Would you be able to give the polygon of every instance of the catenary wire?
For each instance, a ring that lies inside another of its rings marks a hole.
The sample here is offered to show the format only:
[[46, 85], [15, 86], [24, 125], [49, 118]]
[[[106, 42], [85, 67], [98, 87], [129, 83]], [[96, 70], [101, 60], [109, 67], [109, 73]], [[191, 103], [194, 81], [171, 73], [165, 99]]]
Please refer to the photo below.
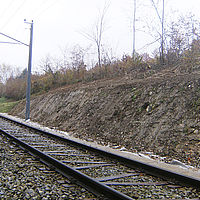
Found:
[[56, 4], [54, 3], [56, 3], [60, 0], [54, 0], [50, 3], [52, 4], [48, 4], [50, 5], [48, 6], [38, 13], [35, 18], [37, 18], [44, 14], [44, 13], [54, 5]]
[[4, 35], [3, 36], [15, 41], [19, 43], [20, 44], [22, 44], [26, 46], [30, 46], [29, 45], [22, 42], [16, 39], [5, 34], [0, 32], [0, 35]]
[[22, 2], [17, 8], [14, 12], [8, 19], [1, 28], [1, 30], [5, 28], [14, 17], [22, 8], [26, 1], [27, 0], [23, 0]]
[[11, 0], [9, 4], [8, 5], [1, 14], [0, 17], [1, 20], [4, 15], [14, 2], [15, 1]]
[[42, 8], [43, 10], [43, 6], [48, 2], [50, 1], [47, 0], [43, 0], [40, 4], [36, 6], [37, 7], [33, 10], [33, 14], [34, 12], [36, 16], [38, 12], [39, 14], [41, 11]]

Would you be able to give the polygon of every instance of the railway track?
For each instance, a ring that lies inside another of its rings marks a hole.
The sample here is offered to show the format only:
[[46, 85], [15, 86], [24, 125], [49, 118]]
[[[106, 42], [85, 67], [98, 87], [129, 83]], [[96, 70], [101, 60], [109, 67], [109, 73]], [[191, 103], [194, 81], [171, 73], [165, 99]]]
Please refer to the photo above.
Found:
[[61, 200], [66, 199], [75, 200], [96, 200], [95, 196], [90, 192], [83, 188], [77, 185], [70, 182], [70, 180], [55, 171], [50, 169], [49, 167], [42, 163], [10, 141], [4, 136], [0, 134], [0, 158], [1, 162], [0, 167], [0, 200], [6, 200], [10, 199], [15, 200], [22, 200], [26, 199], [39, 200]]
[[40, 129], [22, 124], [17, 121], [12, 121], [8, 118], [1, 116], [0, 121], [0, 133], [5, 135], [40, 161], [44, 163], [52, 170], [54, 170], [71, 180], [72, 184], [77, 184], [86, 188], [97, 196], [97, 199], [125, 200], [138, 199], [199, 199], [200, 195], [200, 181], [198, 178], [194, 178], [169, 171], [140, 162], [126, 158], [80, 143], [40, 130]]

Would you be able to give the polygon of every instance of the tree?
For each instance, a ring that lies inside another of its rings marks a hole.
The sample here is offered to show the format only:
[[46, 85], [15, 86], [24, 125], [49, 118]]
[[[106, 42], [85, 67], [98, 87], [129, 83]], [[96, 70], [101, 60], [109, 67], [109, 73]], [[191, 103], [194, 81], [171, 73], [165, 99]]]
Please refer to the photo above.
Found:
[[151, 0], [153, 7], [154, 7], [160, 21], [161, 25], [161, 33], [159, 33], [161, 41], [160, 44], [161, 45], [160, 48], [160, 58], [161, 64], [164, 64], [164, 31], [165, 33], [164, 28], [165, 12], [165, 2], [166, 1], [162, 0], [162, 14], [159, 13], [158, 8], [155, 3], [154, 0]]
[[16, 78], [17, 79], [26, 79], [28, 72], [26, 67]]
[[133, 50], [132, 55], [134, 59], [135, 51], [135, 47], [136, 41], [135, 37], [136, 33], [136, 0], [134, 0], [134, 14], [133, 18], [134, 16], [133, 21]]
[[42, 58], [41, 62], [40, 66], [46, 74], [48, 74], [52, 75], [55, 80], [56, 78], [56, 71], [58, 71], [59, 66], [57, 66], [57, 62], [54, 61], [57, 59], [53, 59], [50, 55], [47, 55], [43, 60]]
[[84, 58], [86, 51], [78, 45], [75, 45], [72, 50], [71, 53], [70, 58], [71, 62], [69, 63], [72, 67], [73, 71], [75, 71], [77, 75], [78, 80], [79, 79], [83, 78], [84, 74], [86, 70], [86, 66], [84, 62]]
[[58, 67], [57, 62], [54, 61], [57, 59], [54, 59], [50, 56], [48, 54], [43, 60], [42, 58], [40, 66], [43, 70], [46, 73], [44, 74], [50, 77], [49, 82], [51, 82], [51, 80], [54, 85], [57, 81], [58, 77], [59, 65]]
[[76, 70], [82, 67], [83, 65], [84, 67], [84, 49], [79, 46], [80, 45], [75, 45], [72, 50], [71, 53], [70, 59], [71, 61], [72, 68]]
[[199, 29], [200, 24], [198, 20], [196, 20], [194, 15], [190, 14], [189, 15], [181, 16], [176, 20], [178, 21], [174, 21], [169, 24], [169, 29], [167, 33], [167, 41], [166, 39], [167, 45], [167, 59], [169, 64], [172, 64], [181, 58], [185, 52], [189, 50], [193, 50], [193, 44], [197, 44], [198, 43], [194, 41], [198, 41], [199, 39], [200, 34]]
[[7, 80], [11, 77], [13, 77], [15, 72], [14, 73], [14, 68], [9, 65], [5, 64], [1, 64], [0, 67], [0, 80], [2, 83], [6, 83]]
[[86, 38], [95, 43], [95, 44], [97, 48], [98, 62], [98, 66], [101, 67], [101, 51], [102, 41], [103, 35], [105, 31], [105, 20], [106, 14], [108, 10], [109, 6], [106, 3], [102, 11], [100, 12], [96, 22], [93, 28], [93, 32], [82, 32], [81, 34]]

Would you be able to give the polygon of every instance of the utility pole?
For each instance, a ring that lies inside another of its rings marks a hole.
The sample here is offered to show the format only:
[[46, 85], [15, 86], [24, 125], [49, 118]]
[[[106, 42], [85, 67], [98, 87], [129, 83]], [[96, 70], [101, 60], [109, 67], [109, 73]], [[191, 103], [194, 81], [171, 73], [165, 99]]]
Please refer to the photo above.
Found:
[[27, 82], [26, 99], [26, 109], [25, 120], [31, 119], [30, 118], [30, 101], [31, 85], [31, 75], [32, 59], [32, 49], [33, 33], [33, 19], [32, 22], [26, 22], [26, 20], [24, 20], [24, 22], [31, 25], [30, 32], [30, 41], [29, 45], [22, 42], [16, 39], [5, 34], [0, 32], [0, 35], [2, 35], [18, 43], [10, 42], [0, 42], [0, 43], [11, 44], [21, 44], [29, 47], [29, 51], [28, 68]]
[[30, 36], [29, 51], [28, 67], [27, 82], [26, 97], [26, 109], [25, 120], [29, 120], [30, 118], [30, 102], [31, 86], [31, 75], [32, 59], [32, 49], [33, 33], [33, 19], [31, 23], [30, 22], [26, 22], [26, 20], [24, 20], [25, 22], [26, 23], [31, 25], [30, 32]]
[[134, 13], [133, 26], [133, 49], [132, 56], [134, 60], [135, 52], [135, 42], [136, 44], [135, 40], [136, 26], [136, 0], [134, 0]]

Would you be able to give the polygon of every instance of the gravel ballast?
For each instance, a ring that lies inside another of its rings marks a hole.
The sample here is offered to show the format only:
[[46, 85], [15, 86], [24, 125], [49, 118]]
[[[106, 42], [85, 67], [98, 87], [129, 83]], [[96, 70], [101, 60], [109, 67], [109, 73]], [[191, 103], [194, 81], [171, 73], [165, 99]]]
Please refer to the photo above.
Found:
[[[3, 199], [65, 199], [83, 199], [88, 200], [94, 199], [91, 194], [87, 193], [85, 189], [72, 185], [65, 179], [60, 175], [55, 172], [48, 172], [48, 168], [47, 168], [36, 160], [33, 159], [30, 155], [25, 153], [20, 149], [14, 145], [10, 145], [5, 139], [1, 138], [0, 146], [1, 168], [1, 177], [0, 194]], [[172, 199], [189, 198], [197, 198], [200, 193], [195, 189], [183, 187], [181, 188], [172, 187], [170, 191], [168, 187], [153, 186], [153, 188], [148, 186], [147, 188], [139, 187], [134, 186], [135, 190], [134, 197], [136, 192], [139, 196], [139, 198], [168, 198]], [[132, 190], [128, 185], [126, 189], [127, 191]], [[147, 162], [153, 161], [149, 159], [146, 159]], [[46, 169], [46, 174], [42, 169]], [[144, 178], [142, 175], [140, 182]], [[187, 173], [189, 172], [189, 169], [186, 169]], [[30, 121], [26, 123], [32, 124]], [[57, 134], [65, 134], [61, 132]], [[180, 168], [177, 170], [180, 171]]]
[[64, 177], [56, 172], [51, 171], [48, 167], [34, 159], [32, 156], [20, 149], [16, 145], [12, 144], [4, 137], [0, 135], [0, 158], [1, 162], [0, 169], [0, 199], [3, 200], [11, 199], [14, 200], [23, 199], [44, 200], [53, 199], [57, 200], [66, 199], [89, 199], [87, 200], [97, 199], [91, 193], [87, 192], [84, 188], [71, 184], [69, 180]]

